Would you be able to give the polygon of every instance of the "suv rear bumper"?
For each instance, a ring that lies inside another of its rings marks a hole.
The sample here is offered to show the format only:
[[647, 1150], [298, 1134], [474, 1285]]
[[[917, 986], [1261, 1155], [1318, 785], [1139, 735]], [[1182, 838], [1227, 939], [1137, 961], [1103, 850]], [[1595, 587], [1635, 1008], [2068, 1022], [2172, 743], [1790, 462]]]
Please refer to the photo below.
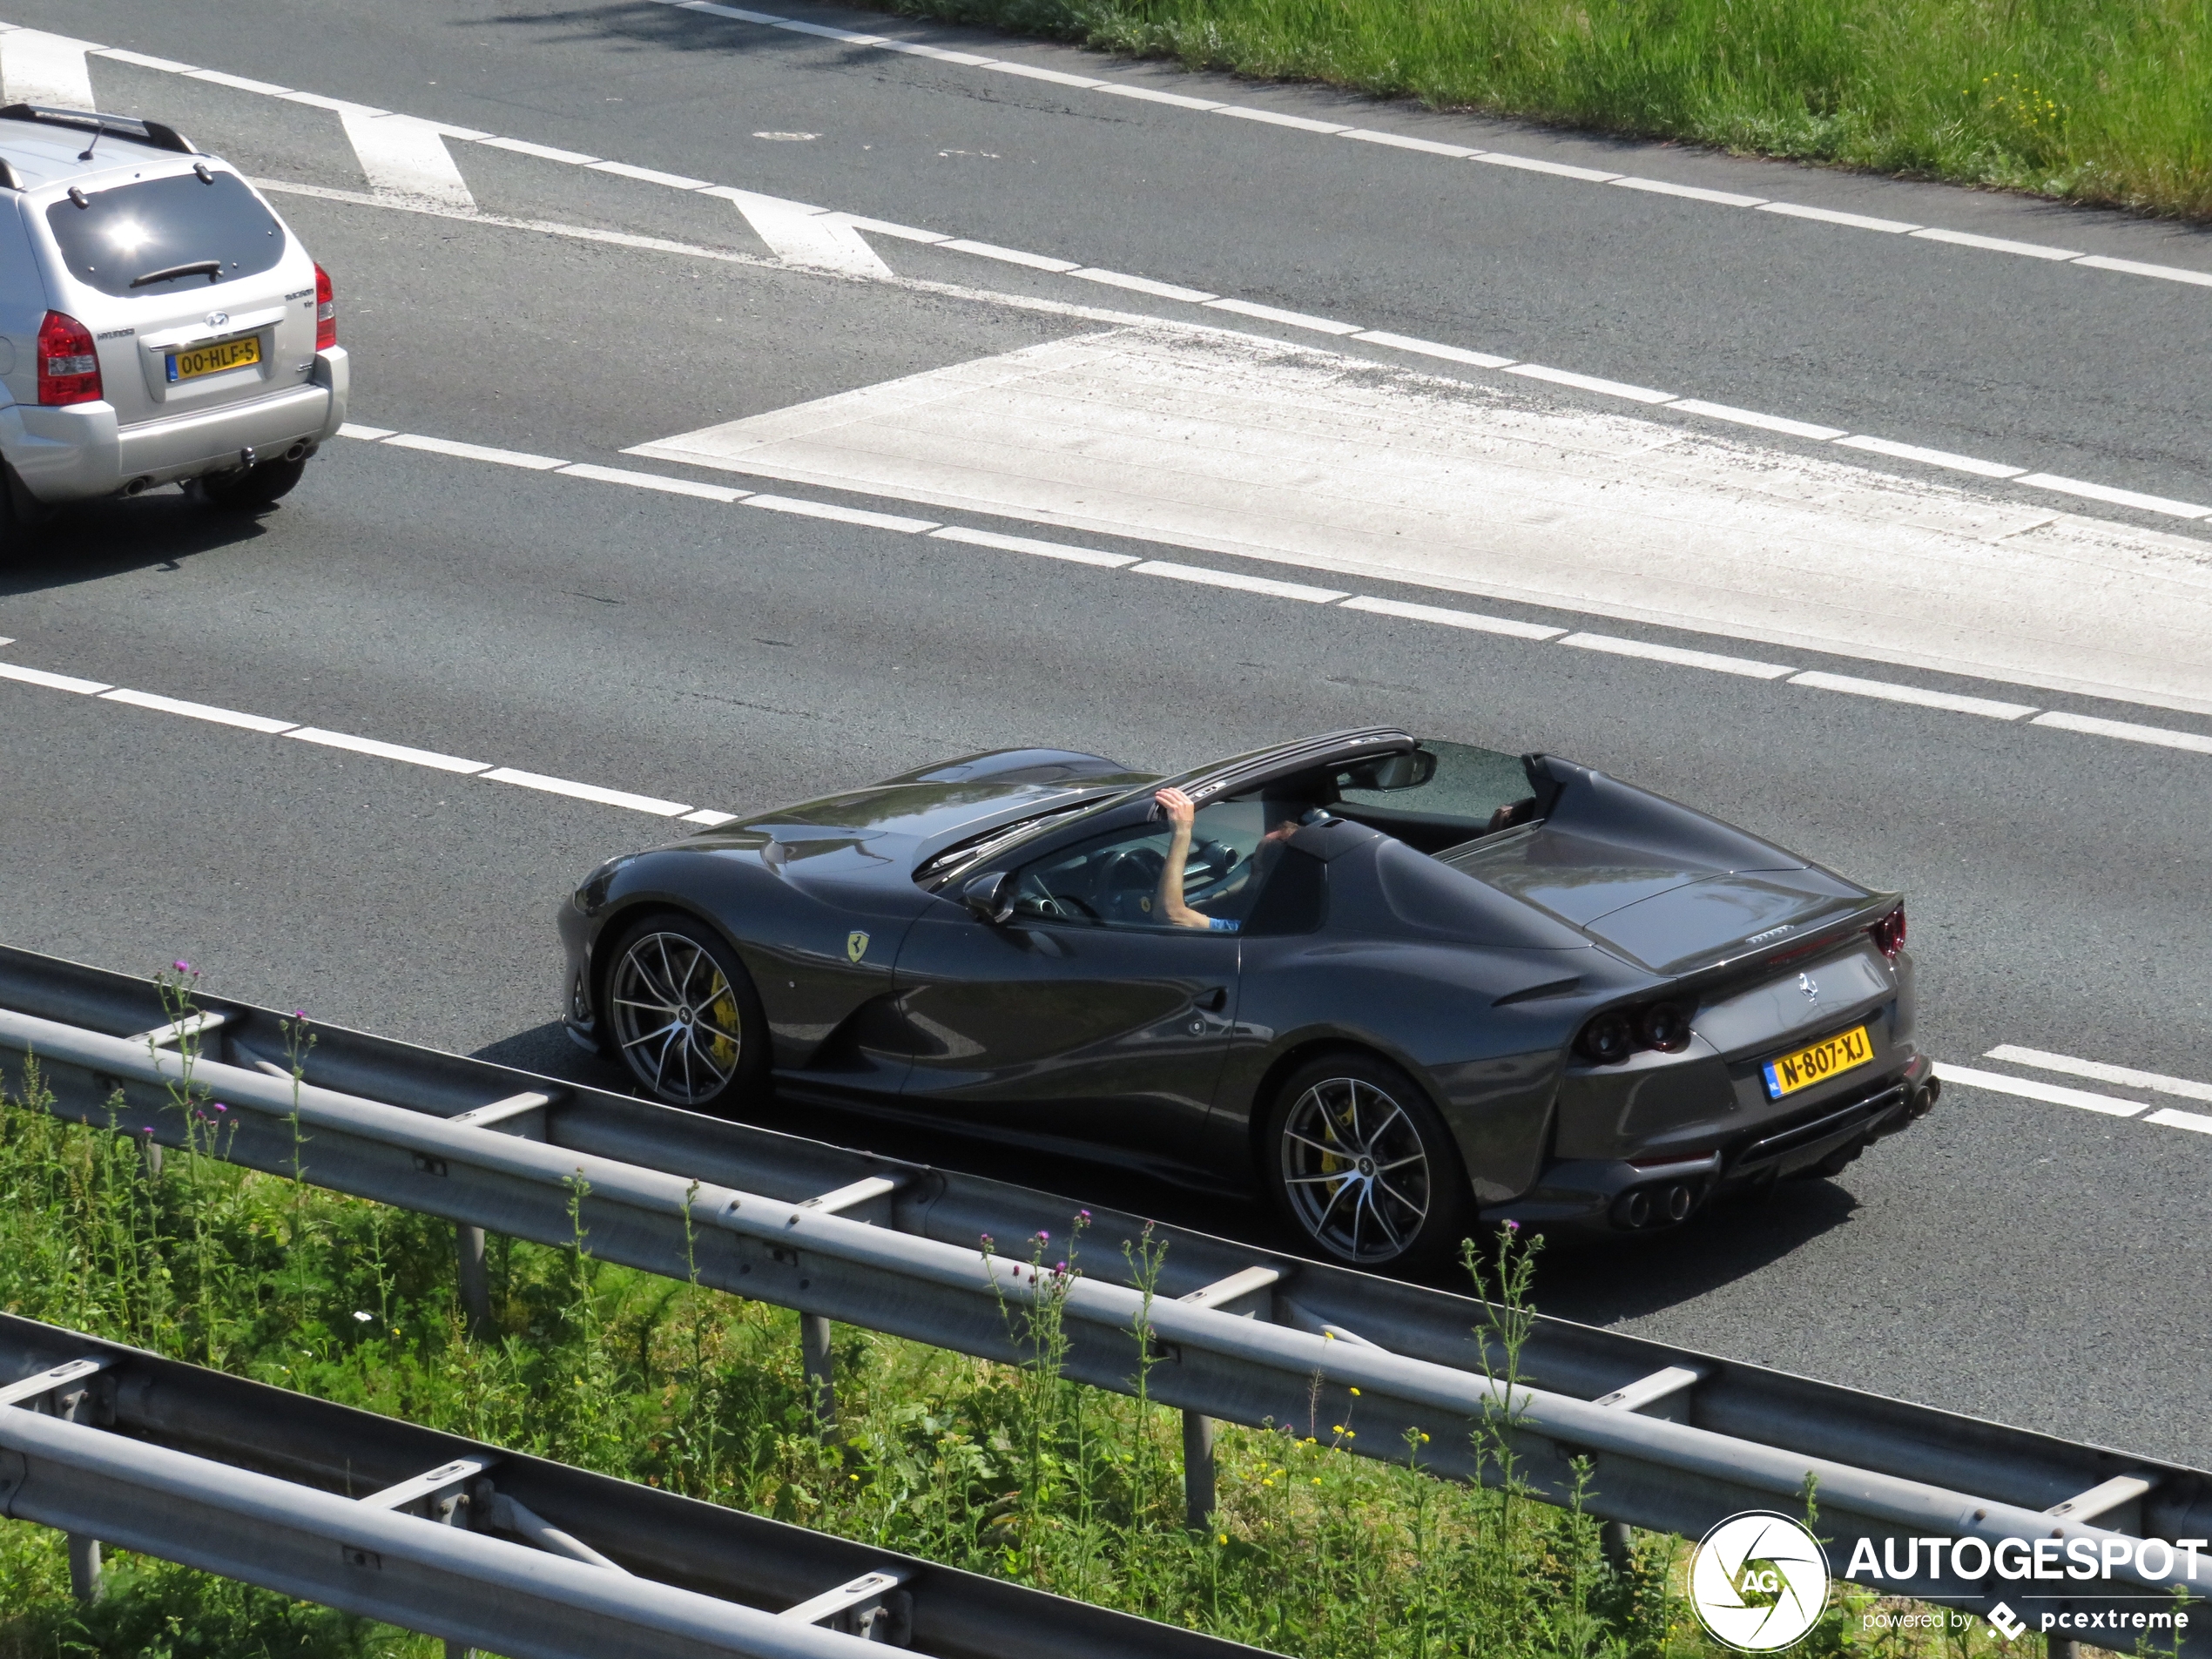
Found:
[[34, 498], [49, 504], [100, 498], [138, 482], [141, 488], [237, 468], [242, 450], [252, 447], [265, 459], [273, 458], [298, 442], [317, 446], [334, 435], [345, 418], [350, 370], [343, 348], [319, 352], [312, 381], [304, 385], [217, 410], [120, 427], [113, 407], [103, 401], [57, 408], [16, 405], [0, 410], [0, 452]]

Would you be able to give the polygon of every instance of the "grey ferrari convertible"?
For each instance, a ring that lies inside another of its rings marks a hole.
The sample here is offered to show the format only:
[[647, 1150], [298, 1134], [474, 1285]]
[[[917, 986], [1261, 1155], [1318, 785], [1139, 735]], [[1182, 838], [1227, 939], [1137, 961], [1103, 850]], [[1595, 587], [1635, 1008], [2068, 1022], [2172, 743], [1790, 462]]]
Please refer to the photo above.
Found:
[[562, 907], [567, 1027], [668, 1105], [722, 1114], [833, 1102], [1012, 1143], [1115, 1160], [1178, 1180], [1257, 1185], [1312, 1251], [1369, 1267], [1435, 1258], [1479, 1224], [1644, 1234], [1680, 1224], [1727, 1190], [1832, 1173], [1931, 1108], [1939, 1083], [1916, 1045], [1904, 904], [1691, 809], [1551, 754], [1521, 757], [1375, 728], [1283, 744], [1163, 779], [1089, 754], [1033, 749], [984, 753], [732, 823], [602, 865]]

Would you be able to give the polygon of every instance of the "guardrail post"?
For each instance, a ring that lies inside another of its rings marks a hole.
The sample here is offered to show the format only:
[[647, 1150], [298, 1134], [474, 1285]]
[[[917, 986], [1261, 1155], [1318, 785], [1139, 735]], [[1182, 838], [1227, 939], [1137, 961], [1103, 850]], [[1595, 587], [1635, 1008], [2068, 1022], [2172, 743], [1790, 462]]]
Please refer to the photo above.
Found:
[[472, 1340], [482, 1339], [491, 1329], [491, 1313], [486, 1259], [486, 1235], [482, 1228], [464, 1224], [456, 1225], [459, 1297], [467, 1318], [467, 1333]]
[[1634, 1530], [1629, 1523], [1616, 1521], [1603, 1522], [1600, 1533], [1601, 1548], [1605, 1559], [1616, 1575], [1625, 1575], [1634, 1562]]
[[78, 1600], [88, 1604], [96, 1603], [101, 1600], [104, 1590], [102, 1574], [102, 1548], [98, 1540], [84, 1534], [72, 1533], [66, 1535], [71, 1593]]
[[1187, 1527], [1194, 1531], [1204, 1531], [1217, 1506], [1214, 1440], [1215, 1420], [1192, 1409], [1182, 1413]]
[[839, 1439], [830, 1320], [825, 1316], [802, 1312], [800, 1318], [802, 1366], [819, 1437], [827, 1442]]

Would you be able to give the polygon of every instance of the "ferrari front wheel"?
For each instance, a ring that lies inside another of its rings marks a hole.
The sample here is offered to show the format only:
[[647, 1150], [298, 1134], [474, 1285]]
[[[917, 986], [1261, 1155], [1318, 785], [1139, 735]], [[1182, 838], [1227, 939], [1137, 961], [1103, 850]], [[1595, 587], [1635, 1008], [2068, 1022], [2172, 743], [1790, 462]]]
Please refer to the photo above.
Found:
[[632, 1075], [655, 1099], [699, 1112], [732, 1109], [756, 1092], [767, 1069], [765, 1023], [751, 980], [732, 948], [702, 924], [685, 917], [663, 915], [648, 918], [628, 929], [617, 943], [606, 981], [606, 1010], [616, 1049]]
[[1291, 1073], [1278, 1091], [1263, 1130], [1260, 1172], [1278, 1210], [1310, 1245], [1332, 1259], [1363, 1268], [1406, 1267], [1440, 1259], [1458, 1244], [1469, 1189], [1456, 1148], [1441, 1119], [1411, 1076], [1377, 1057], [1350, 1052], [1322, 1056]]

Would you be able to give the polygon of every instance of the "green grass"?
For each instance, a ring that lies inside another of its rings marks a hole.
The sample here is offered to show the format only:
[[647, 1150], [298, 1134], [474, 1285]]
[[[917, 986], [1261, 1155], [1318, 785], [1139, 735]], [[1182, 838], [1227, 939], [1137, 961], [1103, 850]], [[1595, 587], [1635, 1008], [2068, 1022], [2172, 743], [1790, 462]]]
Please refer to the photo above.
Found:
[[[1588, 1514], [1536, 1503], [1513, 1483], [1476, 1490], [1422, 1474], [1418, 1442], [1391, 1462], [1348, 1454], [1359, 1430], [1356, 1398], [1285, 1432], [1224, 1427], [1218, 1447], [1221, 1510], [1203, 1535], [1184, 1529], [1177, 1415], [1153, 1404], [1065, 1381], [1057, 1301], [1007, 1316], [1028, 1363], [1001, 1366], [840, 1326], [836, 1345], [844, 1445], [824, 1446], [813, 1431], [792, 1313], [598, 1262], [583, 1231], [568, 1250], [493, 1241], [496, 1337], [468, 1340], [457, 1302], [449, 1225], [224, 1163], [225, 1109], [206, 1099], [180, 1105], [192, 1143], [152, 1170], [142, 1146], [99, 1126], [61, 1122], [23, 1102], [40, 1096], [34, 1069], [14, 1100], [0, 1096], [0, 1307], [334, 1400], [1050, 1590], [1315, 1659], [1717, 1659], [1680, 1602], [1677, 1542], [1647, 1535], [1630, 1571], [1609, 1569]], [[62, 1537], [26, 1523], [0, 1521], [0, 1659], [435, 1656], [426, 1640], [144, 1557], [112, 1557], [109, 1595], [91, 1609], [70, 1601]], [[1808, 1657], [1919, 1652], [1859, 1631], [1858, 1598], [1832, 1610]], [[1530, 1258], [1502, 1244], [1508, 1336], [1525, 1305]], [[1049, 1253], [1083, 1261], [1080, 1220]], [[1505, 1475], [1501, 1440], [1488, 1431], [1477, 1445]], [[1993, 1645], [1985, 1631], [1962, 1639], [1979, 1659]], [[1146, 1369], [1132, 1335], [1132, 1380]]]
[[1254, 76], [1325, 82], [1366, 91], [1608, 132], [1681, 139], [1736, 150], [2001, 187], [2197, 219], [2212, 217], [2212, 4], [2204, 0], [878, 0], [894, 11], [999, 28]]

